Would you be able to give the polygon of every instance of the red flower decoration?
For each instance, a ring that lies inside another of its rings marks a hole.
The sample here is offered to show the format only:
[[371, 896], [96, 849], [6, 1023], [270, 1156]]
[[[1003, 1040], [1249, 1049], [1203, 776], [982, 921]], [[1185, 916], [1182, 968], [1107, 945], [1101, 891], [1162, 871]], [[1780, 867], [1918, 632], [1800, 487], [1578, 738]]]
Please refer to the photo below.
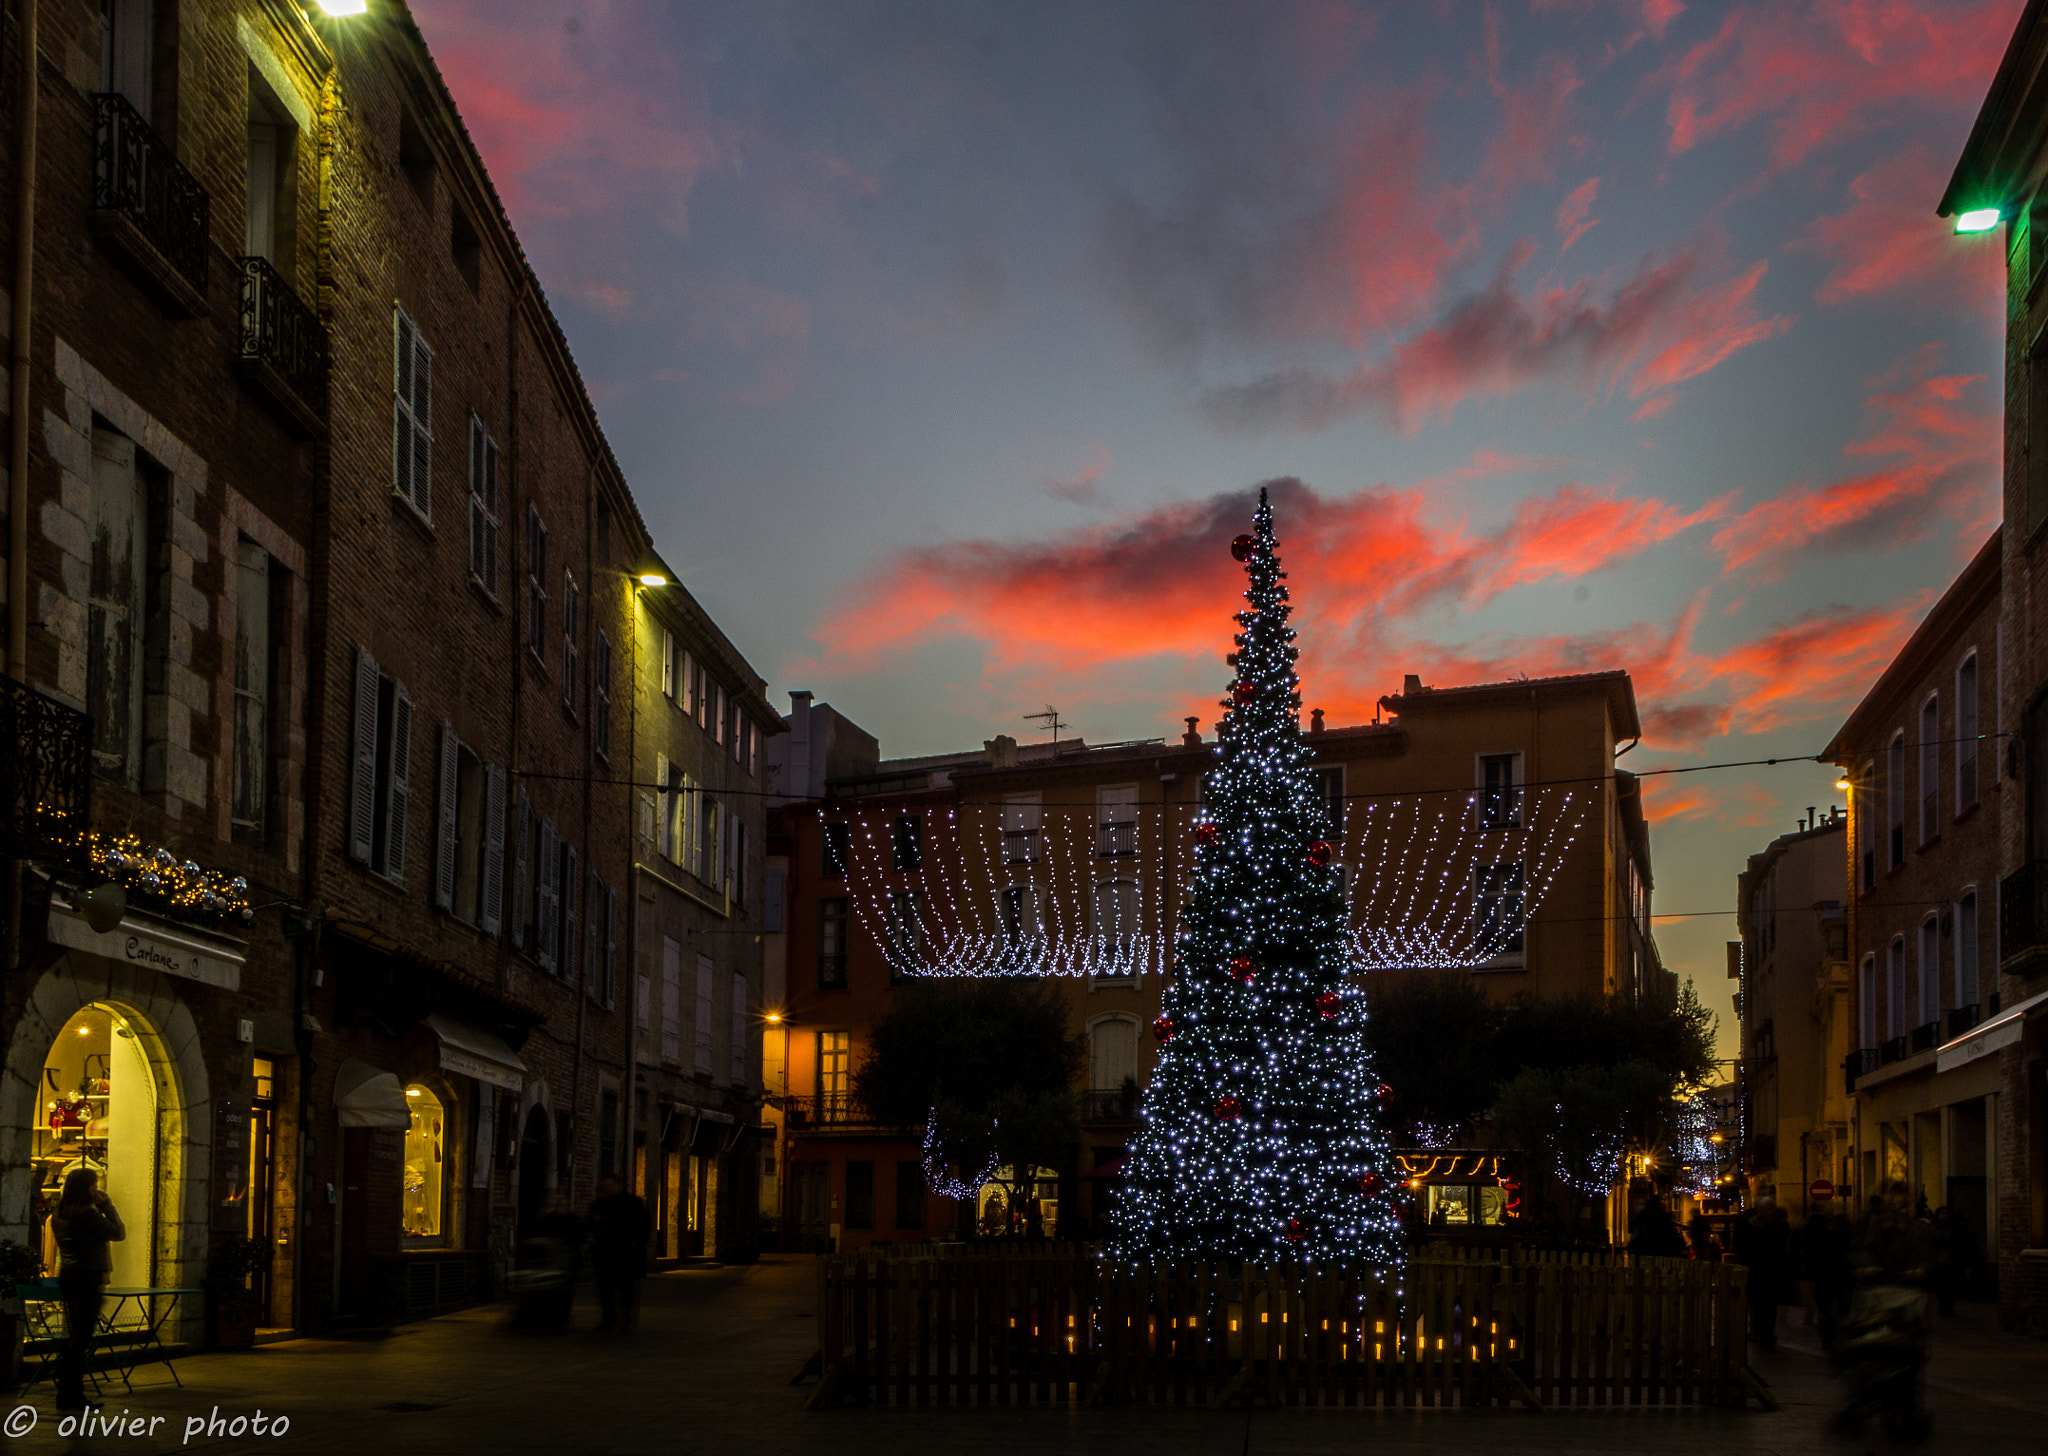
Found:
[[1213, 1114], [1218, 1121], [1234, 1121], [1241, 1115], [1242, 1105], [1235, 1096], [1225, 1095], [1217, 1100], [1213, 1108]]
[[1248, 534], [1240, 534], [1234, 538], [1230, 544], [1230, 550], [1234, 559], [1240, 562], [1249, 562], [1255, 548], [1255, 538]]
[[1241, 956], [1231, 959], [1228, 970], [1232, 978], [1242, 984], [1248, 984], [1252, 981], [1255, 971], [1253, 962], [1247, 957]]
[[1333, 1020], [1339, 1016], [1342, 1004], [1341, 998], [1335, 991], [1324, 991], [1315, 997], [1315, 1005], [1322, 1019]]
[[1152, 1031], [1156, 1038], [1162, 1045], [1171, 1041], [1177, 1030], [1175, 1022], [1169, 1017], [1161, 1014], [1152, 1024]]
[[1368, 1196], [1374, 1193], [1380, 1184], [1380, 1176], [1376, 1173], [1369, 1172], [1357, 1178], [1357, 1185], [1360, 1192]]
[[1220, 841], [1220, 831], [1214, 821], [1202, 821], [1195, 826], [1194, 837], [1197, 845], [1201, 847], [1213, 847]]
[[1326, 867], [1331, 861], [1333, 854], [1332, 846], [1326, 841], [1317, 840], [1308, 847], [1307, 854], [1308, 861], [1317, 867]]
[[1304, 1243], [1308, 1236], [1308, 1227], [1300, 1218], [1289, 1219], [1285, 1227], [1284, 1236], [1288, 1242], [1296, 1244]]

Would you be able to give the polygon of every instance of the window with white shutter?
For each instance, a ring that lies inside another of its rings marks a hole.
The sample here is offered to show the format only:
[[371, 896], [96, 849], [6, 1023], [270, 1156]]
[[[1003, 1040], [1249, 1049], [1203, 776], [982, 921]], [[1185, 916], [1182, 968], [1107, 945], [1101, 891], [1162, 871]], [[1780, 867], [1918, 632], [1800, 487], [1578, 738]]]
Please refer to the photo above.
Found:
[[608, 759], [610, 750], [611, 702], [610, 684], [611, 674], [611, 646], [608, 634], [600, 627], [595, 631], [592, 679], [592, 746], [599, 757]]
[[494, 601], [498, 598], [499, 472], [499, 449], [477, 417], [472, 415], [470, 421], [470, 573], [478, 584]]
[[540, 662], [545, 663], [548, 628], [548, 595], [545, 588], [547, 577], [547, 531], [542, 522], [537, 506], [530, 506], [527, 523], [527, 647]]
[[676, 670], [676, 642], [672, 631], [664, 627], [662, 634], [662, 642], [660, 664], [662, 693], [673, 702], [677, 693]]
[[573, 718], [580, 714], [580, 625], [579, 620], [580, 594], [573, 575], [565, 570], [564, 579], [562, 631], [563, 635], [562, 682], [564, 707]]
[[432, 519], [431, 463], [432, 423], [432, 352], [402, 308], [394, 308], [394, 384], [393, 491], [427, 521]]
[[696, 959], [696, 988], [694, 1030], [695, 1070], [707, 1074], [713, 1071], [714, 1030], [715, 1024], [714, 989], [715, 965], [709, 956], [699, 954]]
[[744, 1086], [747, 1081], [749, 1019], [748, 1014], [748, 984], [745, 975], [735, 974], [731, 978], [729, 1081]]
[[593, 871], [587, 874], [584, 890], [584, 939], [583, 980], [586, 993], [593, 1002], [601, 1002], [603, 973], [602, 942], [604, 887], [598, 875]]
[[657, 751], [655, 780], [657, 787], [655, 836], [657, 854], [664, 859], [672, 858], [670, 766], [667, 756]]
[[635, 1015], [637, 1028], [642, 1031], [651, 1030], [652, 1004], [652, 978], [645, 974], [636, 974]]
[[681, 947], [674, 939], [663, 939], [661, 1022], [661, 1056], [665, 1064], [679, 1065], [681, 1061], [680, 1045], [681, 1029]]
[[386, 679], [387, 693], [380, 694], [390, 705], [388, 734], [383, 744], [384, 808], [378, 839], [378, 866], [386, 877], [401, 884], [405, 881], [408, 845], [410, 744], [414, 708], [412, 701], [401, 685]]

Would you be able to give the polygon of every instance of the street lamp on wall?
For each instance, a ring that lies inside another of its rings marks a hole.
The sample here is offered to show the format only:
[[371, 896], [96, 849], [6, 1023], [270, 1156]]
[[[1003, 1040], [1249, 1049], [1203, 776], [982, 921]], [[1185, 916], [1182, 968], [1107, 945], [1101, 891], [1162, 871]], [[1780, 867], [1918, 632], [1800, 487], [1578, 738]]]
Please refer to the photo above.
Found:
[[323, 14], [331, 18], [344, 18], [366, 14], [368, 7], [367, 0], [317, 0], [318, 7]]

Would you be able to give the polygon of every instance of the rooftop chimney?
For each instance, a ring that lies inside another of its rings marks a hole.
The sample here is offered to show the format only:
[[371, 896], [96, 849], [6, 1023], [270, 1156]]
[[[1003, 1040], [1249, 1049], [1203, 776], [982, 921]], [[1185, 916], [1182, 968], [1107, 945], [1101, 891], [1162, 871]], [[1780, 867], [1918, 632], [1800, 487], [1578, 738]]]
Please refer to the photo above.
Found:
[[785, 755], [788, 771], [785, 783], [778, 786], [782, 792], [794, 797], [809, 797], [818, 794], [823, 786], [814, 781], [810, 735], [811, 712], [814, 693], [805, 691], [791, 691], [791, 738]]
[[991, 767], [999, 769], [1017, 767], [1019, 762], [1017, 739], [1010, 735], [1000, 734], [991, 740], [984, 741], [984, 757]]
[[1312, 709], [1310, 728], [1311, 734], [1321, 734], [1325, 731], [1324, 710], [1320, 708]]
[[1404, 676], [1402, 695], [1409, 695], [1419, 693], [1425, 690], [1418, 675], [1410, 673]]
[[1199, 720], [1197, 716], [1189, 716], [1184, 719], [1187, 726], [1182, 741], [1185, 747], [1201, 747], [1202, 741], [1198, 726]]

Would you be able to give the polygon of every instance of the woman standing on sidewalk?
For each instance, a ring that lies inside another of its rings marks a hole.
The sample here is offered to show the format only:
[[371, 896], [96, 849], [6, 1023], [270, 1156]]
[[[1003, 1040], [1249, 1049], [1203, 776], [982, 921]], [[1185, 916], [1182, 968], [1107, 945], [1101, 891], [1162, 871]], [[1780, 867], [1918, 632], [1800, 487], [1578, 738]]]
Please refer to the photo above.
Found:
[[82, 1166], [68, 1173], [51, 1225], [61, 1261], [57, 1278], [66, 1319], [66, 1336], [57, 1372], [57, 1406], [62, 1411], [85, 1410], [84, 1373], [104, 1303], [104, 1290], [111, 1273], [110, 1242], [125, 1240], [125, 1228], [109, 1197], [98, 1186], [98, 1173]]

